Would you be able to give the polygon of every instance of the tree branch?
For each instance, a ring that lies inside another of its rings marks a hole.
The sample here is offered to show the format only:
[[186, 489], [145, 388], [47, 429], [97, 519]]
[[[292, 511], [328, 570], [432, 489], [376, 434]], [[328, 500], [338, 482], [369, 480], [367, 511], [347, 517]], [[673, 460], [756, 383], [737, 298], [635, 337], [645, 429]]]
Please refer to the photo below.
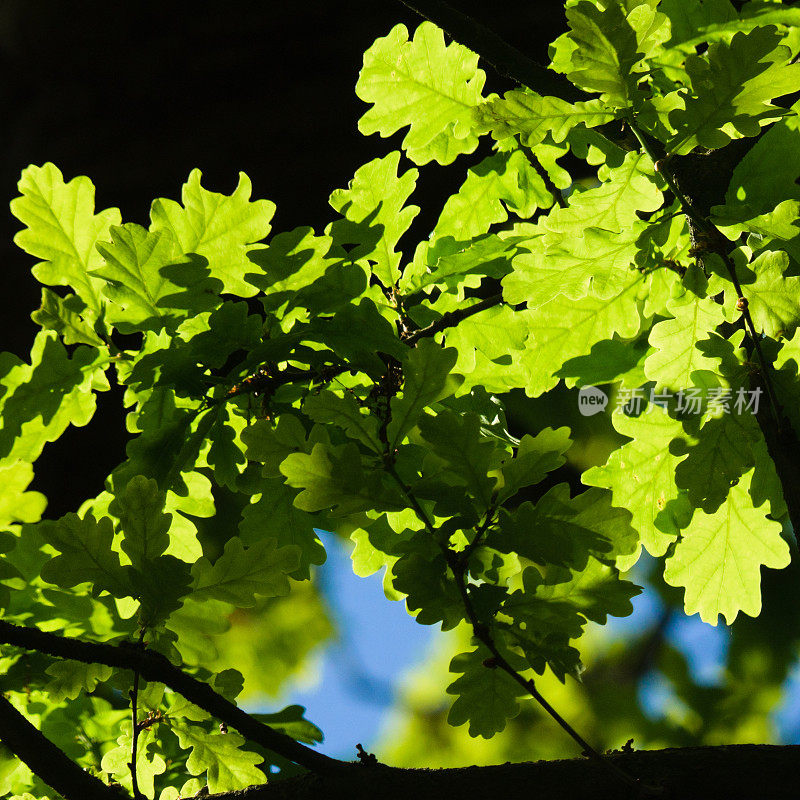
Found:
[[26, 719], [4, 696], [0, 695], [0, 741], [50, 787], [69, 800], [120, 800], [128, 797], [127, 793], [108, 786], [75, 763], [59, 748]]
[[505, 41], [493, 31], [442, 0], [399, 0], [402, 4], [439, 27], [461, 44], [472, 50], [502, 75], [540, 94], [555, 96], [570, 102], [585, 99], [586, 95], [564, 78], [542, 66]]
[[[403, 769], [383, 767], [362, 768], [351, 776], [303, 776], [226, 794], [211, 795], [205, 800], [310, 800], [345, 797], [349, 800], [408, 800], [439, 800], [446, 798], [521, 800], [545, 800], [550, 797], [576, 800], [640, 800], [626, 791], [596, 762], [581, 758], [575, 759], [452, 769]], [[800, 746], [733, 745], [727, 746], [682, 748], [610, 754], [603, 759], [650, 783], [662, 784], [668, 791], [667, 797], [687, 800], [793, 800], [797, 793], [797, 765], [800, 758]]]
[[43, 632], [37, 629], [19, 626], [0, 620], [0, 642], [84, 663], [98, 663], [121, 669], [136, 670], [145, 680], [163, 683], [187, 699], [238, 730], [243, 736], [290, 761], [320, 774], [351, 769], [355, 765], [331, 758], [308, 747], [258, 721], [216, 692], [207, 684], [198, 680], [175, 666], [161, 653], [132, 644], [118, 646], [88, 642]]

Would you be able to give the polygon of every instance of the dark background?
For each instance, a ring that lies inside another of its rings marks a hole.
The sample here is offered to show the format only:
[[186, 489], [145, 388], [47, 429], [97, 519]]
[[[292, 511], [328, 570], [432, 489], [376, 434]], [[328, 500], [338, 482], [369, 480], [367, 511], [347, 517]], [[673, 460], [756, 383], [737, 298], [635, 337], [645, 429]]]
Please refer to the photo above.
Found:
[[[205, 188], [230, 194], [242, 170], [252, 179], [254, 199], [265, 197], [277, 203], [273, 232], [310, 224], [319, 232], [333, 216], [326, 199], [333, 189], [346, 186], [358, 166], [399, 146], [406, 129], [389, 140], [359, 135], [356, 121], [368, 108], [353, 92], [364, 50], [401, 21], [413, 32], [421, 19], [397, 0], [358, 0], [296, 4], [230, 1], [219, 3], [85, 1], [71, 4], [58, 0], [3, 0], [0, 4], [0, 101], [4, 110], [0, 124], [0, 227], [0, 347], [26, 359], [37, 327], [29, 318], [39, 302], [41, 288], [29, 272], [34, 260], [11, 242], [21, 225], [7, 210], [23, 167], [53, 161], [68, 179], [87, 174], [96, 186], [97, 208], [120, 207], [123, 220], [147, 225], [150, 202], [157, 197], [180, 198], [180, 188], [193, 167], [201, 168]], [[48, 446], [37, 463], [35, 487], [49, 496], [48, 516], [58, 516], [101, 490], [104, 477], [124, 458], [124, 414], [117, 394], [101, 395], [97, 415], [86, 429], [70, 428], [59, 441]], [[547, 45], [566, 28], [561, 1], [487, 3], [454, 0], [453, 5], [477, 18], [540, 63], [547, 63]], [[427, 237], [445, 198], [461, 183], [468, 160], [460, 159], [450, 171], [434, 164], [423, 169], [412, 201], [423, 209], [412, 233]], [[484, 63], [488, 78], [485, 93], [512, 88]]]

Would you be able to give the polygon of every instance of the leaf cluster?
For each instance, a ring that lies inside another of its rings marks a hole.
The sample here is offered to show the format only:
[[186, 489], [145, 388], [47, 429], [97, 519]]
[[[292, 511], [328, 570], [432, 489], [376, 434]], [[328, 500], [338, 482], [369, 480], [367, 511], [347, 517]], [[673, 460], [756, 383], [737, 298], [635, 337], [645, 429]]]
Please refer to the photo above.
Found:
[[[551, 67], [586, 95], [578, 103], [522, 88], [486, 97], [478, 57], [426, 21], [411, 35], [401, 24], [367, 49], [355, 93], [369, 105], [359, 130], [388, 136], [407, 128], [401, 149], [359, 167], [349, 185], [330, 194], [333, 219], [321, 233], [304, 227], [270, 235], [274, 203], [256, 199], [244, 173], [231, 196], [207, 190], [194, 170], [177, 200], [154, 199], [148, 226], [122, 221], [117, 209], [95, 210], [93, 184], [84, 176], [67, 181], [53, 163], [24, 169], [11, 210], [24, 226], [14, 241], [37, 261], [32, 274], [43, 286], [30, 362], [0, 354], [0, 603], [5, 620], [113, 644], [136, 638], [233, 699], [246, 687], [241, 671], [224, 666], [214, 643], [234, 619], [309, 602], [308, 580], [325, 559], [320, 529], [353, 540], [353, 570], [363, 576], [384, 568], [387, 597], [403, 600], [418, 622], [471, 633], [451, 662], [449, 722], [489, 739], [520, 714], [540, 675], [581, 678], [584, 631], [630, 612], [640, 588], [623, 576], [644, 552], [662, 559], [665, 583], [683, 589], [685, 611], [711, 623], [761, 612], [760, 568], [781, 569], [790, 562], [791, 484], [774, 437], [797, 429], [800, 304], [796, 174], [774, 184], [761, 176], [762, 160], [797, 166], [797, 111], [777, 101], [800, 90], [796, 21], [776, 4], [760, 17], [755, 6], [639, 0], [581, 0], [565, 4], [569, 31], [551, 45]], [[170, 800], [199, 790], [226, 791], [265, 781], [273, 765], [289, 773], [289, 763], [215, 727], [209, 713], [163, 686], [102, 665], [32, 658], [16, 647], [2, 649], [3, 691], [40, 726], [83, 729], [79, 742], [58, 740], [80, 765], [129, 789]], [[44, 497], [28, 489], [38, 455], [70, 427], [87, 425], [112, 384], [122, 388], [131, 442], [100, 493], [60, 519], [46, 519]], [[510, 432], [505, 405], [511, 391], [539, 398], [563, 381], [570, 389], [600, 385], [621, 401], [610, 419], [625, 443], [583, 473], [580, 492], [558, 479], [574, 439], [558, 420], [531, 432]], [[681, 189], [682, 164], [743, 137], [761, 137], [728, 177], [710, 216], [703, 216]], [[462, 169], [463, 183], [444, 205], [429, 238], [411, 242], [417, 167]], [[263, 720], [301, 742], [319, 741], [320, 732], [293, 706]], [[44, 791], [40, 780], [3, 754], [0, 786], [11, 792]], [[570, 152], [593, 176], [581, 181], [557, 162]], [[297, 624], [297, 661], [310, 649]], [[124, 699], [132, 689], [139, 699], [131, 720]], [[481, 137], [494, 152], [474, 158]]]

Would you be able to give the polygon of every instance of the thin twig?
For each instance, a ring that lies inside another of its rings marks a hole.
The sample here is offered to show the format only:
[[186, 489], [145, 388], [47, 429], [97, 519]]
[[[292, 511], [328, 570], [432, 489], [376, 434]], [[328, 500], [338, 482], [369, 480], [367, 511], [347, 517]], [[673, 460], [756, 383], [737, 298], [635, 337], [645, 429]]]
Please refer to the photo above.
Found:
[[[137, 770], [137, 754], [138, 740], [140, 729], [138, 721], [138, 705], [139, 683], [140, 676], [138, 668], [134, 668], [133, 683], [130, 695], [131, 699], [132, 725], [131, 760], [129, 765], [134, 800], [139, 800], [144, 796], [139, 789]], [[143, 625], [139, 633], [138, 647], [143, 647], [146, 629]]]
[[412, 346], [418, 341], [423, 338], [431, 337], [448, 328], [453, 327], [465, 319], [503, 302], [502, 294], [498, 293], [482, 300], [475, 304], [468, 307], [444, 313], [440, 319], [424, 328], [413, 331], [403, 340], [407, 345]]
[[476, 534], [471, 542], [458, 554], [460, 562], [466, 566], [472, 554], [482, 543], [483, 537], [490, 527], [494, 520], [494, 515], [497, 510], [497, 505], [491, 505], [487, 510], [483, 521], [476, 530]]
[[612, 772], [617, 778], [628, 786], [641, 789], [640, 781], [627, 773], [606, 759], [577, 732], [555, 709], [536, 688], [534, 680], [524, 678], [508, 661], [500, 651], [490, 634], [488, 626], [481, 622], [473, 605], [467, 589], [465, 567], [456, 559], [451, 558], [449, 564], [453, 573], [475, 636], [492, 654], [495, 660], [495, 667], [503, 670], [538, 702], [545, 711], [581, 748], [585, 755], [594, 759]]

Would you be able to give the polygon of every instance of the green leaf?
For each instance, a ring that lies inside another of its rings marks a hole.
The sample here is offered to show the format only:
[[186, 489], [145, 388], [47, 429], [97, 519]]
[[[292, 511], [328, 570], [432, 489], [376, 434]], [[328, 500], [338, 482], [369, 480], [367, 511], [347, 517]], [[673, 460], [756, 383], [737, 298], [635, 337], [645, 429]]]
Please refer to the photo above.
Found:
[[9, 464], [0, 465], [0, 529], [4, 528], [13, 523], [31, 523], [38, 522], [47, 504], [47, 498], [39, 492], [25, 491], [35, 475], [31, 464], [20, 461], [15, 461]]
[[446, 631], [454, 628], [465, 619], [466, 614], [461, 596], [440, 550], [428, 532], [421, 532], [411, 539], [401, 548], [405, 551], [392, 567], [392, 585], [395, 590], [406, 596], [406, 603], [409, 614], [416, 614], [416, 622], [425, 625], [441, 624], [441, 630]]
[[73, 513], [69, 513], [57, 521], [46, 520], [38, 524], [36, 530], [44, 540], [59, 551], [59, 555], [44, 564], [41, 573], [42, 579], [64, 588], [69, 588], [85, 582], [90, 582], [99, 590], [105, 590], [114, 596], [121, 598], [131, 594], [130, 583], [126, 572], [120, 563], [118, 552], [112, 549], [113, 525], [107, 516], [98, 521], [88, 513], [83, 519]]
[[524, 487], [536, 484], [543, 480], [547, 473], [556, 469], [565, 463], [564, 455], [572, 445], [569, 428], [565, 427], [554, 429], [547, 427], [540, 431], [535, 437], [528, 434], [524, 434], [513, 457], [504, 461], [501, 468], [502, 482], [498, 493], [497, 502], [502, 503], [515, 495]]
[[356, 263], [339, 247], [334, 246], [331, 236], [316, 236], [310, 227], [301, 227], [285, 233], [280, 233], [271, 238], [269, 245], [255, 248], [248, 252], [248, 257], [262, 272], [246, 273], [246, 279], [267, 294], [260, 299], [266, 309], [282, 316], [281, 327], [286, 331], [296, 317], [303, 320], [315, 314], [328, 313], [347, 308], [351, 301], [363, 294], [368, 276], [367, 264], [363, 261]]
[[224, 734], [218, 732], [210, 733], [197, 725], [175, 722], [172, 728], [182, 748], [192, 750], [185, 765], [190, 773], [196, 775], [206, 773], [210, 793], [225, 792], [246, 788], [251, 785], [264, 784], [266, 776], [256, 765], [262, 762], [262, 757], [242, 748], [246, 740], [241, 736], [231, 731]]
[[551, 564], [581, 571], [586, 569], [590, 555], [610, 562], [619, 556], [629, 555], [637, 545], [637, 534], [630, 524], [630, 514], [627, 510], [612, 507], [609, 493], [596, 489], [591, 489], [571, 499], [568, 485], [563, 483], [552, 487], [535, 505], [526, 501], [512, 512], [501, 514], [499, 531], [491, 533], [486, 540], [487, 545], [505, 553], [515, 553], [538, 564]]
[[244, 297], [252, 297], [258, 290], [245, 280], [245, 274], [252, 266], [247, 257], [248, 245], [266, 237], [270, 230], [270, 222], [275, 210], [275, 204], [266, 200], [250, 201], [252, 186], [248, 177], [240, 171], [238, 184], [232, 195], [228, 196], [207, 190], [201, 186], [202, 172], [198, 169], [193, 169], [183, 187], [182, 194], [183, 207], [177, 202], [162, 198], [154, 201], [151, 208], [151, 231], [156, 232], [165, 229], [171, 232], [181, 253], [195, 253], [207, 259], [211, 277], [220, 280], [224, 292]]
[[446, 331], [445, 338], [448, 347], [456, 348], [458, 359], [452, 370], [465, 378], [458, 390], [461, 394], [474, 387], [481, 387], [487, 392], [498, 393], [526, 385], [527, 373], [520, 366], [518, 355], [524, 350], [528, 329], [523, 315], [516, 312], [509, 305], [498, 305], [484, 310], [467, 318]]
[[604, 625], [608, 615], [626, 616], [632, 613], [631, 598], [641, 592], [641, 588], [620, 579], [616, 569], [591, 557], [583, 571], [549, 566], [545, 579], [536, 567], [527, 567], [523, 574], [523, 588], [513, 592], [503, 604], [502, 611], [513, 618], [516, 629], [513, 634], [525, 651], [526, 656], [535, 670], [541, 674], [546, 661], [562, 682], [566, 674], [578, 672], [577, 652], [569, 644], [569, 640], [580, 636], [588, 619]]
[[580, 235], [562, 233], [537, 238], [521, 244], [529, 248], [529, 254], [523, 251], [513, 259], [514, 270], [503, 279], [504, 298], [510, 303], [526, 302], [529, 309], [540, 307], [562, 295], [571, 300], [578, 300], [590, 295], [601, 300], [609, 300], [619, 293], [624, 285], [642, 281], [643, 277], [630, 271], [638, 250], [637, 240], [641, 231], [634, 225], [621, 233], [616, 233], [594, 228], [585, 228]]
[[687, 3], [682, 0], [662, 0], [658, 8], [670, 18], [672, 36], [668, 43], [670, 47], [678, 47], [693, 46], [701, 42], [711, 41], [708, 37], [715, 30], [724, 31], [739, 23], [739, 17], [730, 0], [705, 0], [701, 3]]
[[674, 318], [657, 322], [650, 332], [649, 341], [654, 350], [645, 360], [644, 369], [647, 378], [656, 382], [658, 387], [667, 387], [677, 390], [687, 389], [696, 383], [695, 373], [699, 371], [718, 372], [719, 363], [716, 358], [705, 354], [700, 345], [709, 340], [711, 334], [724, 320], [724, 309], [709, 298], [699, 298], [688, 292], [683, 298], [669, 302], [667, 308]]
[[800, 90], [800, 64], [791, 63], [791, 50], [780, 42], [782, 38], [773, 26], [755, 27], [750, 33], [738, 32], [729, 43], [712, 43], [704, 56], [689, 55], [684, 66], [691, 79], [692, 95], [686, 97], [684, 107], [669, 114], [669, 122], [678, 131], [667, 147], [668, 151], [678, 155], [686, 154], [696, 146], [712, 149], [723, 147], [733, 139], [759, 135], [761, 127], [788, 113], [782, 108], [773, 104], [771, 100]]
[[[362, 520], [362, 527], [349, 535], [355, 546], [351, 554], [354, 573], [360, 577], [367, 577], [383, 567], [393, 565], [405, 551], [407, 543], [423, 525], [412, 508], [408, 508], [399, 512], [382, 513], [375, 519]], [[384, 580], [384, 591], [389, 599], [398, 600], [401, 596]], [[386, 572], [386, 578], [390, 578], [390, 571]]]
[[140, 226], [130, 223], [120, 227], [110, 227], [111, 243], [98, 243], [97, 248], [106, 263], [91, 273], [107, 282], [102, 292], [111, 300], [106, 318], [123, 333], [174, 327], [186, 316], [214, 308], [220, 302], [213, 289], [222, 286], [219, 282], [207, 280], [208, 270], [202, 265], [180, 254], [170, 229], [164, 228], [149, 232]]
[[[800, 321], [800, 278], [786, 274], [790, 269], [790, 262], [788, 254], [781, 250], [770, 250], [762, 253], [748, 265], [740, 269], [737, 263], [737, 273], [743, 294], [748, 302], [748, 309], [757, 330], [775, 339], [792, 336]], [[730, 307], [735, 306], [737, 297], [734, 286], [725, 284], [725, 306]]]
[[326, 425], [335, 425], [343, 430], [353, 439], [360, 442], [370, 450], [379, 455], [383, 452], [384, 447], [380, 439], [378, 420], [372, 413], [364, 413], [353, 395], [346, 393], [340, 396], [329, 390], [324, 390], [307, 398], [303, 405], [303, 410], [314, 422]]
[[[653, 405], [637, 417], [628, 416], [618, 411], [612, 415], [615, 430], [633, 440], [611, 453], [605, 465], [586, 470], [581, 479], [584, 484], [612, 489], [613, 506], [628, 510], [632, 516], [632, 525], [639, 535], [639, 544], [652, 556], [661, 556], [677, 536], [680, 528], [685, 526], [692, 513], [684, 495], [675, 484], [675, 469], [684, 456], [674, 455], [669, 445], [675, 438], [683, 437], [683, 427], [679, 421], [670, 417], [660, 406]], [[634, 553], [618, 558], [616, 566], [626, 571], [638, 560], [640, 549], [638, 545]]]
[[692, 439], [687, 456], [676, 468], [675, 481], [678, 487], [687, 490], [689, 499], [693, 506], [701, 508], [708, 513], [715, 511], [725, 500], [731, 484], [752, 468], [754, 462], [753, 445], [762, 437], [755, 417], [750, 413], [737, 409], [735, 405], [724, 412], [721, 408], [716, 416], [704, 421], [702, 426]]
[[188, 564], [170, 555], [164, 555], [146, 562], [141, 570], [131, 569], [129, 573], [132, 590], [131, 594], [140, 602], [138, 617], [139, 623], [144, 627], [152, 629], [163, 624], [171, 615], [181, 607], [184, 599], [190, 592], [191, 576]]
[[133, 565], [137, 570], [147, 570], [151, 563], [165, 552], [169, 544], [169, 530], [172, 516], [164, 513], [165, 495], [159, 488], [157, 482], [138, 474], [128, 482], [122, 494], [117, 496], [110, 506], [109, 511], [120, 519], [120, 528], [123, 532], [122, 549], [130, 558]]
[[492, 225], [506, 221], [508, 217], [507, 209], [524, 218], [531, 217], [537, 208], [549, 208], [553, 202], [553, 197], [546, 188], [542, 178], [521, 150], [500, 154], [489, 157], [470, 169], [466, 180], [459, 190], [447, 200], [434, 230], [434, 237], [452, 236], [459, 241], [465, 241], [487, 232]]
[[589, 128], [607, 123], [614, 119], [615, 113], [597, 99], [572, 104], [558, 97], [542, 96], [528, 89], [514, 89], [504, 94], [503, 99], [492, 95], [474, 111], [476, 131], [480, 133], [490, 132], [499, 141], [519, 134], [521, 143], [531, 147], [538, 145], [549, 135], [555, 143], [561, 143], [575, 126], [582, 124]]
[[245, 418], [235, 413], [232, 406], [221, 408], [206, 436], [211, 444], [206, 456], [209, 466], [213, 467], [216, 484], [235, 490], [246, 461], [240, 442], [240, 435], [246, 424]]
[[246, 548], [237, 536], [226, 542], [223, 553], [213, 564], [205, 557], [198, 560], [192, 568], [194, 599], [218, 599], [240, 608], [256, 606], [256, 596], [271, 597], [288, 595], [290, 588], [287, 576], [299, 567], [300, 548], [292, 545], [277, 547], [275, 539], [266, 538]]
[[99, 682], [106, 682], [113, 673], [112, 668], [101, 664], [90, 664], [69, 660], [62, 660], [49, 665], [45, 672], [52, 677], [45, 688], [54, 703], [60, 703], [67, 699], [74, 700], [83, 692], [90, 692], [94, 690]]
[[631, 598], [642, 592], [641, 588], [627, 581], [620, 579], [618, 571], [596, 559], [590, 559], [586, 568], [582, 570], [554, 570], [552, 578], [557, 575], [563, 579], [556, 582], [551, 580], [537, 588], [537, 596], [549, 602], [565, 603], [573, 607], [589, 620], [602, 624], [606, 623], [608, 615], [622, 617], [630, 615], [633, 610]]
[[383, 158], [375, 159], [358, 169], [348, 188], [334, 191], [329, 198], [330, 205], [344, 217], [328, 226], [326, 232], [337, 245], [352, 244], [359, 245], [348, 253], [352, 260], [367, 258], [373, 265], [373, 272], [386, 288], [393, 286], [400, 276], [399, 265], [403, 253], [395, 250], [397, 242], [420, 210], [417, 206], [404, 206], [415, 187], [418, 170], [410, 169], [398, 177], [399, 151], [393, 151]]
[[[581, 636], [586, 620], [571, 603], [558, 599], [537, 596], [545, 583], [538, 569], [532, 566], [526, 568], [522, 575], [523, 589], [517, 589], [506, 599], [501, 610], [504, 615], [511, 618], [512, 623], [507, 630], [515, 644], [522, 649], [529, 664], [537, 673], [542, 674], [548, 665], [562, 683], [566, 675], [570, 674], [577, 678], [581, 672], [579, 652], [569, 644], [570, 640]], [[550, 582], [567, 582], [571, 574], [567, 570], [554, 568], [554, 575], [549, 578]], [[594, 566], [599, 562], [591, 562]]]
[[22, 195], [11, 202], [11, 212], [28, 227], [15, 235], [14, 242], [26, 252], [43, 260], [32, 269], [37, 280], [47, 285], [70, 285], [86, 306], [85, 315], [90, 322], [100, 317], [104, 304], [100, 294], [103, 282], [91, 276], [91, 271], [103, 263], [95, 248], [96, 243], [107, 239], [110, 226], [121, 223], [119, 209], [108, 209], [94, 215], [94, 186], [86, 176], [80, 176], [66, 183], [59, 169], [49, 162], [40, 167], [32, 165], [23, 171], [18, 187]]
[[469, 722], [469, 734], [474, 737], [481, 736], [487, 739], [505, 729], [507, 720], [515, 717], [521, 712], [517, 698], [526, 694], [526, 690], [502, 669], [484, 666], [484, 662], [492, 655], [489, 650], [482, 646], [473, 651], [459, 654], [453, 658], [450, 664], [450, 673], [462, 673], [447, 689], [448, 694], [457, 695], [448, 715], [448, 722], [455, 727]]
[[[725, 236], [734, 241], [738, 240], [742, 233], [754, 234], [747, 238], [748, 248], [758, 252], [770, 247], [784, 249], [795, 261], [800, 260], [800, 226], [797, 221], [800, 216], [800, 201], [789, 198], [780, 202], [764, 214], [757, 215], [750, 203], [735, 202], [730, 206], [713, 206], [712, 217], [716, 225]], [[719, 260], [713, 256], [707, 258], [710, 267], [723, 277], [728, 279], [728, 274]], [[738, 267], [747, 252], [744, 248], [733, 252], [732, 256]], [[753, 197], [754, 202], [759, 203], [760, 198]]]
[[641, 276], [631, 275], [616, 293], [606, 301], [588, 296], [576, 302], [560, 295], [538, 308], [526, 312], [529, 328], [529, 344], [520, 359], [530, 375], [525, 389], [527, 395], [535, 397], [558, 384], [555, 374], [563, 363], [572, 358], [589, 353], [596, 342], [610, 337], [615, 333], [624, 338], [633, 338], [639, 332], [641, 321], [637, 298]]
[[112, 479], [116, 491], [121, 490], [131, 478], [137, 475], [146, 475], [155, 480], [163, 491], [170, 489], [182, 490], [180, 473], [194, 467], [206, 435], [216, 421], [219, 409], [211, 409], [199, 416], [194, 408], [178, 405], [173, 389], [156, 388], [142, 405], [139, 413], [135, 418], [135, 429], [142, 433], [130, 441], [125, 449], [129, 459], [114, 471]]
[[264, 476], [280, 476], [280, 465], [289, 453], [306, 451], [306, 431], [297, 416], [287, 413], [280, 415], [275, 428], [264, 420], [259, 420], [242, 431], [242, 441], [246, 446], [246, 454], [248, 459], [264, 463]]
[[749, 492], [751, 473], [747, 473], [732, 487], [725, 503], [712, 514], [696, 511], [691, 523], [676, 546], [673, 554], [667, 561], [664, 577], [669, 585], [685, 587], [685, 610], [687, 614], [699, 613], [704, 622], [716, 625], [720, 613], [724, 616], [727, 624], [733, 623], [739, 611], [754, 617], [761, 612], [760, 566], [782, 569], [790, 563], [790, 549], [781, 536], [781, 523], [766, 518], [766, 511], [754, 507]]
[[614, 338], [600, 341], [593, 346], [590, 354], [570, 359], [555, 373], [555, 377], [564, 378], [567, 387], [599, 386], [608, 383], [619, 383], [619, 387], [627, 391], [641, 386], [646, 380], [642, 369], [644, 360], [650, 349], [646, 339], [638, 338], [632, 342]]
[[311, 227], [301, 227], [288, 232], [279, 233], [272, 237], [267, 246], [252, 249], [248, 254], [248, 258], [263, 270], [263, 274], [249, 273], [245, 277], [262, 291], [268, 290], [270, 294], [279, 294], [295, 292], [304, 288], [322, 276], [333, 260], [325, 257], [331, 249], [332, 239], [328, 236], [316, 236]]
[[231, 668], [222, 671], [216, 674], [213, 679], [213, 684], [214, 690], [232, 702], [240, 695], [244, 687], [244, 677], [238, 670]]
[[382, 375], [387, 369], [380, 352], [402, 360], [408, 349], [399, 341], [396, 328], [381, 313], [371, 298], [362, 298], [357, 305], [353, 302], [331, 317], [318, 317], [309, 327], [307, 337], [317, 339], [327, 345], [340, 358], [347, 359], [354, 367], [365, 371], [374, 376]]
[[420, 341], [416, 348], [409, 352], [403, 366], [404, 381], [401, 395], [391, 399], [391, 420], [387, 429], [387, 435], [393, 449], [401, 443], [403, 438], [415, 425], [422, 410], [431, 404], [453, 394], [463, 379], [459, 376], [449, 374], [457, 359], [457, 352], [451, 348], [443, 348], [432, 341], [426, 339]]
[[429, 242], [421, 242], [418, 246], [412, 263], [405, 268], [399, 284], [401, 291], [413, 294], [421, 289], [436, 284], [442, 284], [449, 288], [456, 289], [463, 287], [474, 276], [488, 276], [500, 278], [511, 270], [511, 259], [515, 252], [514, 240], [491, 234], [472, 240], [468, 247], [449, 236], [436, 239], [433, 247]]
[[298, 705], [289, 705], [280, 711], [272, 713], [254, 713], [249, 715], [274, 729], [282, 732], [298, 741], [308, 744], [320, 743], [324, 739], [322, 732], [319, 728], [304, 717], [305, 708]]
[[[153, 728], [146, 728], [139, 732], [137, 743], [137, 754], [135, 767], [140, 791], [148, 798], [153, 798], [155, 794], [154, 785], [154, 777], [163, 773], [168, 769], [166, 763], [157, 750], [158, 744]], [[123, 734], [117, 738], [117, 746], [105, 752], [102, 758], [101, 765], [102, 770], [109, 773], [131, 793], [132, 789], [130, 773], [130, 765], [132, 749], [131, 721], [127, 721], [122, 724]]]
[[480, 416], [470, 413], [455, 413], [444, 408], [435, 415], [423, 414], [419, 421], [420, 434], [430, 447], [430, 455], [426, 456], [425, 471], [432, 469], [434, 460], [438, 467], [446, 469], [448, 482], [452, 481], [461, 486], [485, 508], [490, 506], [495, 480], [486, 474], [495, 466], [496, 441], [482, 435]]
[[570, 28], [567, 36], [572, 47], [570, 68], [566, 75], [575, 85], [586, 90], [602, 93], [602, 98], [607, 104], [620, 108], [627, 108], [639, 104], [641, 93], [637, 86], [639, 75], [645, 68], [642, 59], [650, 55], [669, 35], [669, 24], [666, 16], [645, 5], [637, 5], [626, 17], [624, 9], [615, 1], [600, 9], [593, 2], [583, 1], [568, 7], [566, 13]]
[[45, 330], [51, 330], [61, 335], [65, 344], [85, 344], [97, 347], [103, 347], [103, 341], [86, 321], [80, 316], [86, 308], [86, 304], [77, 296], [71, 294], [63, 298], [47, 288], [43, 288], [40, 306], [31, 316], [32, 320], [38, 324]]
[[795, 181], [800, 175], [800, 150], [795, 146], [800, 126], [800, 103], [795, 103], [791, 108], [792, 114], [776, 122], [760, 136], [734, 168], [725, 198], [726, 210], [746, 203], [755, 214], [769, 212], [786, 199], [800, 200], [800, 188]]
[[[185, 323], [176, 331], [180, 336], [188, 339], [189, 351], [192, 359], [214, 368], [221, 368], [237, 350], [251, 350], [262, 342], [263, 320], [259, 314], [250, 314], [247, 303], [226, 301], [206, 317], [199, 314], [194, 321], [200, 330], [189, 328], [191, 321]], [[176, 345], [175, 337], [169, 340], [169, 350]], [[163, 358], [164, 354], [158, 353]]]
[[322, 443], [315, 444], [310, 454], [296, 453], [290, 455], [280, 464], [280, 470], [289, 486], [302, 489], [295, 499], [295, 505], [303, 511], [312, 512], [331, 509], [336, 516], [346, 515], [370, 509], [385, 510], [399, 510], [405, 507], [406, 501], [400, 490], [371, 465], [365, 465], [355, 443], [351, 442], [341, 446], [333, 446]]
[[0, 431], [0, 458], [17, 459], [32, 463], [39, 457], [46, 443], [57, 440], [70, 424], [80, 427], [86, 425], [93, 416], [96, 406], [93, 389], [108, 387], [100, 370], [101, 358], [98, 349], [79, 346], [70, 357], [54, 332], [41, 332], [36, 336], [31, 352], [31, 366], [20, 363], [10, 369], [0, 380], [0, 390], [5, 387], [6, 393], [0, 399], [4, 423]]
[[628, 153], [620, 166], [612, 168], [602, 164], [598, 172], [600, 186], [582, 191], [578, 189], [570, 194], [567, 208], [555, 208], [542, 223], [548, 231], [580, 237], [594, 228], [620, 233], [630, 228], [638, 219], [638, 212], [650, 213], [661, 207], [663, 200], [662, 192], [657, 188], [654, 167], [648, 156], [642, 153], [633, 151]]
[[378, 132], [382, 137], [390, 136], [402, 128], [410, 126], [402, 145], [410, 159], [420, 165], [436, 159], [440, 164], [450, 164], [460, 153], [470, 153], [477, 147], [478, 139], [471, 131], [472, 109], [480, 103], [485, 74], [477, 68], [478, 56], [455, 42], [445, 47], [442, 31], [429, 22], [422, 22], [409, 42], [407, 28], [402, 24], [395, 26], [387, 36], [379, 39], [367, 50], [356, 87], [358, 97], [373, 106], [359, 119], [359, 130], [366, 135]]

